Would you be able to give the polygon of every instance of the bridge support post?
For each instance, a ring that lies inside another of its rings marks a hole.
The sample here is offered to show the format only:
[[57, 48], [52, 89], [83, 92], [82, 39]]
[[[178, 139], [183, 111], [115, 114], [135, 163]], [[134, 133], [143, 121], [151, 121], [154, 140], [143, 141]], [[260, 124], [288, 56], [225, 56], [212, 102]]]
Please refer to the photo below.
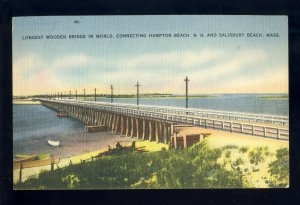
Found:
[[127, 127], [127, 120], [126, 122], [127, 117], [125, 116], [123, 116], [123, 121], [124, 125], [123, 123], [124, 126], [123, 131], [123, 135], [127, 136], [126, 135], [126, 132], [128, 128]]
[[163, 123], [163, 142], [166, 143], [167, 143], [167, 133], [168, 135], [167, 124], [165, 123]]
[[174, 148], [177, 149], [177, 134], [175, 133], [173, 134]]
[[120, 130], [120, 134], [123, 135], [124, 135], [124, 118], [122, 115], [121, 117], [120, 124], [121, 122]]
[[134, 120], [132, 116], [130, 119], [131, 124], [130, 122], [131, 126], [131, 129], [130, 136], [132, 139], [134, 132]]
[[159, 129], [160, 131], [159, 126], [159, 124], [156, 120], [155, 125], [155, 137], [157, 144], [159, 141]]
[[120, 119], [119, 121], [120, 115], [116, 115], [115, 125], [114, 132], [117, 133], [118, 133], [120, 121]]
[[142, 136], [142, 140], [145, 140], [146, 132], [146, 120], [144, 119], [142, 119], [142, 131], [143, 129]]
[[187, 138], [185, 134], [183, 137], [184, 149], [188, 148], [187, 147]]
[[109, 113], [107, 112], [105, 112], [104, 124], [108, 127], [109, 125]]
[[100, 122], [101, 116], [99, 111], [97, 111], [96, 114], [96, 125], [99, 126], [100, 124]]
[[173, 125], [169, 124], [168, 128], [168, 132], [167, 143], [170, 143], [170, 140], [172, 135], [172, 131], [171, 126]]
[[107, 122], [108, 132], [110, 129], [110, 122], [111, 114], [109, 112], [107, 115]]
[[149, 120], [148, 123], [149, 129], [149, 133], [148, 140], [151, 141], [152, 141], [153, 129], [151, 120]]
[[139, 123], [139, 119], [137, 118], [135, 119], [136, 127], [136, 136], [138, 140], [140, 136], [140, 130]]
[[105, 125], [105, 114], [107, 113], [100, 111], [100, 117], [101, 115], [100, 120], [100, 125]]
[[116, 119], [116, 115], [114, 114], [112, 114], [113, 118], [112, 116], [112, 121], [111, 132], [114, 133], [115, 123]]
[[103, 123], [104, 113], [100, 111], [99, 114], [99, 118], [100, 116], [99, 121], [99, 125], [103, 125]]
[[163, 140], [163, 123], [161, 122], [159, 122], [159, 135], [158, 142], [162, 142]]
[[94, 110], [94, 125], [98, 125], [98, 111]]
[[85, 125], [86, 123], [85, 112], [85, 108], [83, 108], [82, 111], [81, 116], [82, 114], [82, 120], [84, 123]]
[[111, 113], [109, 115], [108, 128], [109, 132], [110, 131], [112, 126], [112, 117], [113, 117]]
[[91, 125], [91, 113], [89, 107], [87, 110], [87, 125]]
[[113, 121], [112, 128], [111, 132], [114, 133], [116, 132], [117, 123], [118, 115], [114, 113], [113, 116]]
[[127, 138], [129, 135], [129, 118], [130, 117], [126, 116], [126, 134], [125, 134]]
[[119, 120], [119, 116], [120, 115], [116, 114], [114, 126], [114, 133], [117, 133]]
[[98, 113], [98, 125], [102, 125], [102, 120], [103, 114], [100, 110]]
[[95, 125], [95, 114], [94, 110], [90, 110], [90, 123], [91, 125]]

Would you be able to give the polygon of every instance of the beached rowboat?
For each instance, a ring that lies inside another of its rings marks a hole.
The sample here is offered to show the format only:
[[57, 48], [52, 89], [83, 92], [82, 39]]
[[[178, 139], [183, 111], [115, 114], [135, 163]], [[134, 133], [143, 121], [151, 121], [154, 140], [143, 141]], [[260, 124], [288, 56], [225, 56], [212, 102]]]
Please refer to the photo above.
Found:
[[37, 159], [37, 155], [26, 155], [16, 154], [15, 156], [16, 160], [13, 161], [15, 161], [22, 162], [36, 160]]
[[60, 142], [58, 141], [51, 140], [47, 140], [48, 144], [52, 146], [56, 146], [55, 147], [59, 146]]

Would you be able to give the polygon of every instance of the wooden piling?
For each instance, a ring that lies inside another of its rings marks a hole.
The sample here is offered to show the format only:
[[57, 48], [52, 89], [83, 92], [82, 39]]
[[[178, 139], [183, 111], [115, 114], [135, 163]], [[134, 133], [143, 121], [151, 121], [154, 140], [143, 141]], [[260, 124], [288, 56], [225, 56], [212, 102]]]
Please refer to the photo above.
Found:
[[19, 177], [19, 182], [22, 182], [22, 172], [23, 166], [22, 162], [20, 162], [20, 166]]
[[132, 139], [134, 132], [134, 120], [132, 116], [130, 120], [131, 121], [130, 125], [131, 123], [131, 131], [130, 136]]
[[153, 131], [152, 123], [150, 119], [148, 122], [149, 132], [148, 140], [151, 141], [152, 141]]
[[161, 129], [160, 122], [157, 122], [156, 130], [157, 128], [156, 133], [156, 141], [157, 143], [160, 142], [161, 134]]
[[142, 140], [145, 140], [146, 130], [146, 123], [145, 119], [142, 119]]

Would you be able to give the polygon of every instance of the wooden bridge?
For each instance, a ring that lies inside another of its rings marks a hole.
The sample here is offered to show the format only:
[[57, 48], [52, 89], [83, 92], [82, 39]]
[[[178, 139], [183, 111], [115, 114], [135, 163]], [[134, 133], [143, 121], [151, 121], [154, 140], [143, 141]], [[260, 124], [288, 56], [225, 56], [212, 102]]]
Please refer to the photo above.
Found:
[[171, 138], [175, 132], [174, 127], [182, 124], [211, 129], [216, 129], [231, 132], [241, 133], [251, 135], [272, 138], [282, 140], [289, 140], [289, 118], [286, 116], [281, 116], [233, 112], [211, 110], [195, 109], [189, 109], [174, 107], [155, 106], [143, 105], [137, 105], [121, 103], [110, 103], [72, 100], [50, 99], [35, 99], [40, 101], [45, 106], [57, 111], [62, 110], [66, 111], [72, 117], [80, 120], [87, 125], [92, 126], [98, 125], [101, 126], [107, 126], [107, 130], [116, 133], [130, 137], [136, 137], [139, 139], [167, 143], [171, 142]]

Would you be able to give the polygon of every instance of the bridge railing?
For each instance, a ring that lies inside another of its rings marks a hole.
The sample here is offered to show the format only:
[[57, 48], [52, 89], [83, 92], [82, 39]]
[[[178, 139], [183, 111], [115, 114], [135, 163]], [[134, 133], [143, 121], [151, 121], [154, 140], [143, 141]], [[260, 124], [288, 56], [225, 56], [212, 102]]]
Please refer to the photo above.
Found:
[[138, 106], [134, 104], [120, 103], [110, 103], [100, 102], [86, 101], [66, 100], [67, 99], [59, 101], [74, 102], [82, 104], [98, 105], [102, 105], [110, 107], [125, 107], [133, 109], [145, 110], [157, 112], [169, 113], [189, 115], [199, 116], [203, 117], [212, 118], [241, 121], [250, 122], [254, 122], [267, 124], [280, 125], [289, 125], [289, 117], [287, 116], [260, 114], [240, 112], [236, 112], [222, 111], [205, 109], [201, 109], [187, 108], [189, 109], [178, 107], [157, 106], [149, 105], [140, 105]]
[[233, 132], [265, 137], [287, 140], [289, 139], [289, 128], [277, 127], [274, 125], [264, 125], [257, 123], [248, 122], [234, 121], [227, 119], [217, 119], [194, 115], [188, 114], [176, 113], [160, 112], [156, 110], [144, 109], [136, 108], [129, 106], [114, 105], [105, 103], [91, 102], [73, 101], [70, 100], [66, 101], [60, 101], [63, 103], [88, 107], [101, 110], [110, 111], [121, 113], [128, 115], [138, 116], [143, 117], [148, 117], [162, 120], [166, 120], [172, 122], [190, 124], [196, 126]]

